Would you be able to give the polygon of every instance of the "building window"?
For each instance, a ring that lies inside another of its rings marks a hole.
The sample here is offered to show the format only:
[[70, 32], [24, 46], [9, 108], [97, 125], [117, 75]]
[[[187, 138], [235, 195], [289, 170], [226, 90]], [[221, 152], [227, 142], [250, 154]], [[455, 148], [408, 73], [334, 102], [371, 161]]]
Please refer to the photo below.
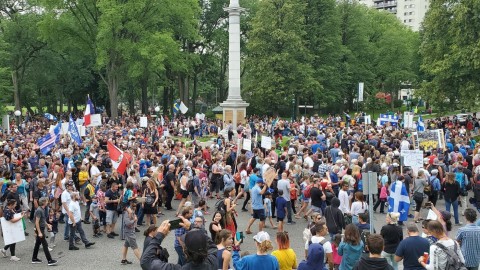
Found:
[[409, 6], [410, 5], [405, 5], [404, 8], [408, 8]]
[[408, 20], [404, 20], [404, 23], [408, 22], [406, 21]]
[[407, 20], [410, 22], [411, 22], [415, 21], [412, 19]]
[[410, 8], [414, 8], [415, 6], [416, 5], [412, 4], [411, 3]]

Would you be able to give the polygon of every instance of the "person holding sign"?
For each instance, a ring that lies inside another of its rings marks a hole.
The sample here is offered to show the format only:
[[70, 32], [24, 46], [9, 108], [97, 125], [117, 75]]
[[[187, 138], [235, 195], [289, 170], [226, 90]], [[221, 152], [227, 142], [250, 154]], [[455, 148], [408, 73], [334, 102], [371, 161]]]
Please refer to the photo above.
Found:
[[[4, 210], [4, 218], [8, 221], [12, 223], [15, 223], [21, 220], [25, 214], [25, 212], [22, 212], [19, 216], [15, 217], [16, 211], [15, 213], [16, 204], [17, 204], [16, 200], [12, 199], [8, 200], [7, 204]], [[21, 259], [15, 256], [15, 251], [16, 243], [12, 243], [12, 244], [7, 245], [2, 249], [0, 249], [1, 254], [2, 253], [3, 257], [7, 257], [6, 252], [9, 248], [10, 250], [11, 257], [10, 260], [13, 261], [18, 261]]]
[[265, 183], [262, 179], [256, 179], [256, 184], [251, 191], [252, 203], [253, 215], [248, 224], [246, 231], [247, 235], [252, 233], [250, 229], [255, 220], [258, 219], [260, 220], [259, 227], [259, 231], [263, 231], [264, 226], [266, 217], [262, 197], [265, 194], [272, 183], [274, 178], [279, 174], [275, 170], [275, 169], [270, 167], [264, 174]]

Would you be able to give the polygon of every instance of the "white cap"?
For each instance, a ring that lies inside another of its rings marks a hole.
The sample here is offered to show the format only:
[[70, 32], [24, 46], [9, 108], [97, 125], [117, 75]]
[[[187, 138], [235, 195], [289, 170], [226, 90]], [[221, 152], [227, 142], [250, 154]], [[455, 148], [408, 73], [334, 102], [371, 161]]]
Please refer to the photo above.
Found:
[[268, 240], [269, 241], [270, 241], [270, 237], [268, 233], [264, 231], [261, 231], [257, 233], [253, 238], [256, 242], [261, 243]]

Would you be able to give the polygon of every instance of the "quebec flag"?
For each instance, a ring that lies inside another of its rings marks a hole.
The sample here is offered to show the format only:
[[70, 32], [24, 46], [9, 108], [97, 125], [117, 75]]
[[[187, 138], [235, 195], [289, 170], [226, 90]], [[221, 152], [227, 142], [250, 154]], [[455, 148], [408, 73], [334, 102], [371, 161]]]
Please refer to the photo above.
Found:
[[425, 126], [422, 116], [419, 116], [417, 123], [417, 131], [421, 132], [425, 131]]
[[73, 119], [71, 115], [69, 117], [69, 121], [68, 132], [69, 132], [72, 139], [79, 145], [83, 144], [82, 143], [82, 140], [78, 131], [78, 129], [76, 123]]
[[410, 199], [406, 188], [402, 181], [397, 181], [391, 186], [390, 191], [390, 195], [388, 199], [389, 209], [388, 207], [388, 212], [396, 212], [400, 213], [399, 221], [405, 221], [408, 219], [408, 215], [410, 204]]

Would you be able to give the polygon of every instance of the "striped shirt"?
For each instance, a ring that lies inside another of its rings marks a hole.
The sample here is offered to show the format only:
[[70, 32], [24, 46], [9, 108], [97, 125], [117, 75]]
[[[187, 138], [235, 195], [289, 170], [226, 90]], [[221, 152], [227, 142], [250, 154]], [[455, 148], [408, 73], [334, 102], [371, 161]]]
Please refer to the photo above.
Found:
[[459, 229], [456, 237], [457, 241], [461, 242], [461, 250], [463, 255], [464, 255], [466, 267], [477, 267], [480, 263], [480, 246], [477, 244], [480, 240], [480, 226], [473, 224], [467, 224], [467, 225]]

